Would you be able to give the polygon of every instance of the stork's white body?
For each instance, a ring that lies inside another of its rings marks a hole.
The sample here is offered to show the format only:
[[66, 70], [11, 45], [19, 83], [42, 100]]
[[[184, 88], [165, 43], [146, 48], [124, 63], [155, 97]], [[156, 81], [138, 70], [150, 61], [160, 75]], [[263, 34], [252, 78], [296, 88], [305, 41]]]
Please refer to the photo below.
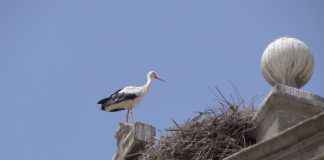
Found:
[[147, 82], [142, 86], [128, 86], [118, 90], [108, 97], [103, 99], [98, 102], [98, 104], [101, 104], [101, 109], [105, 111], [112, 112], [123, 110], [127, 109], [126, 121], [128, 122], [129, 118], [129, 114], [130, 112], [134, 121], [133, 111], [132, 113], [133, 108], [142, 100], [142, 99], [148, 92], [151, 86], [152, 81], [155, 79], [163, 80], [162, 79], [158, 77], [156, 72], [152, 71], [150, 71], [147, 75]]
[[118, 92], [118, 94], [132, 95], [136, 95], [136, 97], [135, 98], [127, 99], [123, 100], [122, 102], [113, 104], [109, 106], [109, 110], [118, 109], [124, 108], [130, 110], [137, 104], [140, 102], [143, 97], [147, 92], [147, 91], [145, 92], [144, 86], [127, 86]]

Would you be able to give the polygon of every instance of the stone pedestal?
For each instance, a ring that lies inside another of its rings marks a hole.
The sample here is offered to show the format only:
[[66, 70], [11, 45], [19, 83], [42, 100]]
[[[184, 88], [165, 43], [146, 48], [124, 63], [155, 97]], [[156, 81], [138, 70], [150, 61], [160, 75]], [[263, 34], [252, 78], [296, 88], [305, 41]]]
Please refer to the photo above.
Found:
[[301, 122], [294, 126], [289, 128], [282, 132], [271, 138], [244, 149], [239, 152], [228, 157], [223, 160], [323, 160], [324, 158], [324, 112], [321, 113]]
[[298, 89], [290, 87], [283, 85], [276, 85], [272, 90], [265, 99], [259, 111], [254, 118], [254, 123], [255, 121], [257, 127], [256, 132], [257, 142], [263, 141], [272, 137], [292, 126], [323, 111], [324, 111], [324, 99], [311, 93]]
[[282, 85], [278, 85], [273, 88], [264, 101], [259, 111], [254, 118], [257, 127], [256, 128], [255, 132], [257, 139], [257, 144], [253, 145], [238, 152], [224, 159], [225, 160], [324, 160], [324, 99], [311, 93], [298, 89]]
[[116, 153], [113, 158], [113, 160], [135, 160], [136, 158], [140, 156], [140, 152], [144, 150], [146, 144], [149, 143], [154, 140], [155, 134], [156, 134], [155, 129], [153, 126], [139, 122], [135, 122], [137, 123], [121, 123], [119, 124], [119, 128], [115, 136], [117, 140], [117, 145], [118, 149]]

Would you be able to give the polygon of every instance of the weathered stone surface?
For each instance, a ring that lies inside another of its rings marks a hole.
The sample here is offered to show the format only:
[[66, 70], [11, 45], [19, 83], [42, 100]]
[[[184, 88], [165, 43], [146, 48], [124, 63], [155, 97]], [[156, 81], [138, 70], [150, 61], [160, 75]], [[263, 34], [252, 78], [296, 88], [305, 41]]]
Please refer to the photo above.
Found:
[[323, 111], [324, 111], [324, 99], [311, 93], [302, 90], [287, 86], [283, 85], [276, 85], [272, 90], [265, 99], [259, 111], [254, 118], [257, 127], [255, 132], [258, 142], [268, 139], [278, 134], [288, 128], [294, 125]]
[[114, 155], [113, 159], [116, 160], [134, 160], [138, 157], [140, 152], [144, 149], [146, 143], [148, 143], [154, 139], [156, 133], [154, 127], [150, 125], [139, 122], [135, 122], [137, 123], [121, 123], [120, 122], [118, 131], [117, 131], [115, 136], [117, 140], [117, 145], [118, 149], [116, 154]]
[[320, 153], [322, 154], [315, 156], [317, 157], [315, 157], [310, 160], [324, 160], [324, 153]]
[[260, 142], [224, 159], [225, 160], [323, 160], [324, 158], [324, 112], [321, 113], [301, 122], [294, 126], [289, 128], [273, 137], [264, 141]]
[[255, 131], [257, 138], [257, 144], [249, 147], [229, 157], [225, 158], [225, 160], [300, 160], [324, 160], [324, 99], [311, 93], [294, 88], [282, 85], [278, 85], [273, 88], [264, 101], [259, 111], [254, 118], [257, 127]]

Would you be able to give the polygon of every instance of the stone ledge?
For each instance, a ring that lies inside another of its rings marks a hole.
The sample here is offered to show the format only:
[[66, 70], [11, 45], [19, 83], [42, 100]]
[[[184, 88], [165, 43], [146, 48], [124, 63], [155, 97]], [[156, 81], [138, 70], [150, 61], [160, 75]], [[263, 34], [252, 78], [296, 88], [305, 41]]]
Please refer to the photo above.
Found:
[[324, 160], [324, 153], [321, 154], [311, 159], [312, 160]]
[[308, 92], [302, 90], [287, 86], [283, 85], [276, 85], [272, 89], [263, 102], [260, 109], [253, 119], [256, 124], [256, 130], [255, 135], [258, 142], [268, 139], [274, 136], [288, 128], [298, 123], [323, 111], [324, 111], [324, 98], [318, 96]]
[[297, 159], [302, 160], [308, 160], [313, 158], [313, 160], [320, 160], [323, 158], [324, 148], [324, 124], [323, 126], [324, 118], [324, 112], [319, 114], [299, 123], [293, 127], [289, 128], [275, 136], [271, 138], [249, 147], [224, 159], [225, 160], [282, 160], [293, 160]]

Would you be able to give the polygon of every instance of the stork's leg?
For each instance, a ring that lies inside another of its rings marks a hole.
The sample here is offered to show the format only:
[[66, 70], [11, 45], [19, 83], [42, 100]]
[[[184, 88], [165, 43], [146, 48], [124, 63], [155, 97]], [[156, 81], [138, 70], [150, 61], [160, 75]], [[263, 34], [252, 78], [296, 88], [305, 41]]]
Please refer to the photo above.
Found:
[[130, 110], [128, 109], [127, 108], [126, 121], [127, 123], [129, 119], [129, 114]]
[[133, 113], [133, 109], [132, 108], [130, 112], [131, 112], [132, 121], [135, 121], [135, 118]]

